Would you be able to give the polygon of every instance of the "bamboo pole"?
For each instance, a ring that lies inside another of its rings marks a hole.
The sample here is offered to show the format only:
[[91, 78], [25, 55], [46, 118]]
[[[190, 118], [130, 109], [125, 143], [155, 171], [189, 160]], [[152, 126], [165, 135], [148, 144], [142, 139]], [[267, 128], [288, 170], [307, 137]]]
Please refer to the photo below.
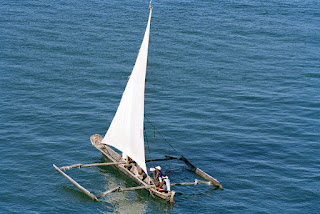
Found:
[[65, 177], [73, 184], [84, 193], [88, 196], [95, 201], [98, 201], [97, 197], [86, 189], [79, 184], [69, 176], [62, 171], [54, 164], [53, 163], [54, 168], [59, 172]]
[[126, 164], [126, 162], [110, 162], [106, 163], [100, 163], [84, 164], [75, 164], [73, 165], [60, 167], [61, 170], [65, 170], [73, 168], [81, 168], [85, 167], [100, 166], [118, 165], [122, 164]]

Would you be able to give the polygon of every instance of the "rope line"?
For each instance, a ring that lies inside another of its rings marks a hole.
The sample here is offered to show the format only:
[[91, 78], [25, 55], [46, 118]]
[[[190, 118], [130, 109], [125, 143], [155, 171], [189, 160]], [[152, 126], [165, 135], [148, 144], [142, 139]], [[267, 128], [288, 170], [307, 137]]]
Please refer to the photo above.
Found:
[[166, 139], [156, 128], [148, 119], [145, 115], [145, 118], [147, 121], [154, 129], [163, 139], [172, 149], [180, 155], [182, 155], [166, 140]]
[[147, 135], [146, 130], [144, 125], [145, 140], [146, 139], [148, 150], [150, 158], [151, 157], [150, 148], [149, 147]]

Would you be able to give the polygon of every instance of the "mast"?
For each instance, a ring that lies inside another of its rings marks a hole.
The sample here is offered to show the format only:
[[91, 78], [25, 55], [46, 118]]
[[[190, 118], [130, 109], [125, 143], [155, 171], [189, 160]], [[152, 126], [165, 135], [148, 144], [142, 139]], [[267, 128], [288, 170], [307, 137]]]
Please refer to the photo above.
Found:
[[145, 83], [147, 65], [148, 49], [149, 44], [150, 28], [152, 10], [151, 1], [149, 8], [150, 9], [148, 21], [143, 40], [134, 66], [120, 102], [117, 111], [105, 136], [102, 143], [115, 147], [130, 157], [147, 173], [147, 170], [145, 160], [144, 135], [144, 105]]

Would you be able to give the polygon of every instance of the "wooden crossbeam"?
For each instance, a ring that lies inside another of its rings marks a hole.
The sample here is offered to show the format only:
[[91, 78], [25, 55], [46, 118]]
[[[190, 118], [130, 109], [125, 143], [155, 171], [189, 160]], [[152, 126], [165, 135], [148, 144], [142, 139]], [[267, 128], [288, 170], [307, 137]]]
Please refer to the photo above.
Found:
[[104, 192], [100, 195], [96, 198], [100, 198], [108, 194], [119, 190], [120, 188], [121, 187], [117, 187], [113, 188], [109, 190]]
[[210, 185], [212, 184], [208, 181], [202, 181], [197, 179], [196, 178], [194, 182], [188, 182], [176, 183], [172, 183], [171, 186], [188, 185], [192, 185], [205, 184]]
[[126, 164], [126, 162], [110, 162], [106, 163], [100, 163], [84, 164], [75, 164], [73, 165], [60, 167], [61, 170], [65, 170], [73, 168], [81, 168], [85, 167], [100, 166], [118, 165], [122, 164]]

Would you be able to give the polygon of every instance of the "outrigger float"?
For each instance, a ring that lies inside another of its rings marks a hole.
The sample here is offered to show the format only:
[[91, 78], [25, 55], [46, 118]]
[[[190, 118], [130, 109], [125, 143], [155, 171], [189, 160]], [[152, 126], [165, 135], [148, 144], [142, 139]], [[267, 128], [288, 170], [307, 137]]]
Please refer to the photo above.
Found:
[[[107, 162], [103, 163], [83, 164], [77, 164], [69, 166], [59, 167], [53, 164], [56, 170], [60, 173], [84, 193], [94, 200], [97, 201], [108, 194], [115, 192], [121, 192], [140, 189], [145, 189], [152, 195], [172, 203], [174, 203], [174, 197], [176, 192], [169, 187], [167, 190], [156, 188], [157, 181], [149, 176], [146, 165], [145, 154], [144, 129], [144, 102], [145, 82], [147, 63], [152, 7], [150, 2], [149, 10], [150, 9], [148, 21], [145, 33], [137, 59], [119, 105], [117, 111], [107, 132], [104, 138], [98, 134], [92, 135], [90, 138], [92, 145], [98, 149], [103, 155]], [[92, 167], [93, 166], [114, 166], [139, 186], [126, 188], [116, 187], [106, 191], [98, 196], [95, 195], [79, 184], [63, 171], [74, 168]], [[184, 156], [178, 157], [165, 156], [167, 157], [160, 159], [155, 159], [152, 161], [170, 160], [175, 159], [184, 161], [190, 168], [194, 172], [205, 180], [205, 181], [195, 179], [194, 182], [173, 183], [169, 186], [206, 184], [218, 188], [223, 189], [219, 181], [195, 166], [187, 159]], [[122, 157], [125, 154], [133, 160], [129, 162]], [[134, 169], [140, 167], [144, 172], [139, 174]], [[122, 156], [110, 147], [111, 146], [122, 152]]]

